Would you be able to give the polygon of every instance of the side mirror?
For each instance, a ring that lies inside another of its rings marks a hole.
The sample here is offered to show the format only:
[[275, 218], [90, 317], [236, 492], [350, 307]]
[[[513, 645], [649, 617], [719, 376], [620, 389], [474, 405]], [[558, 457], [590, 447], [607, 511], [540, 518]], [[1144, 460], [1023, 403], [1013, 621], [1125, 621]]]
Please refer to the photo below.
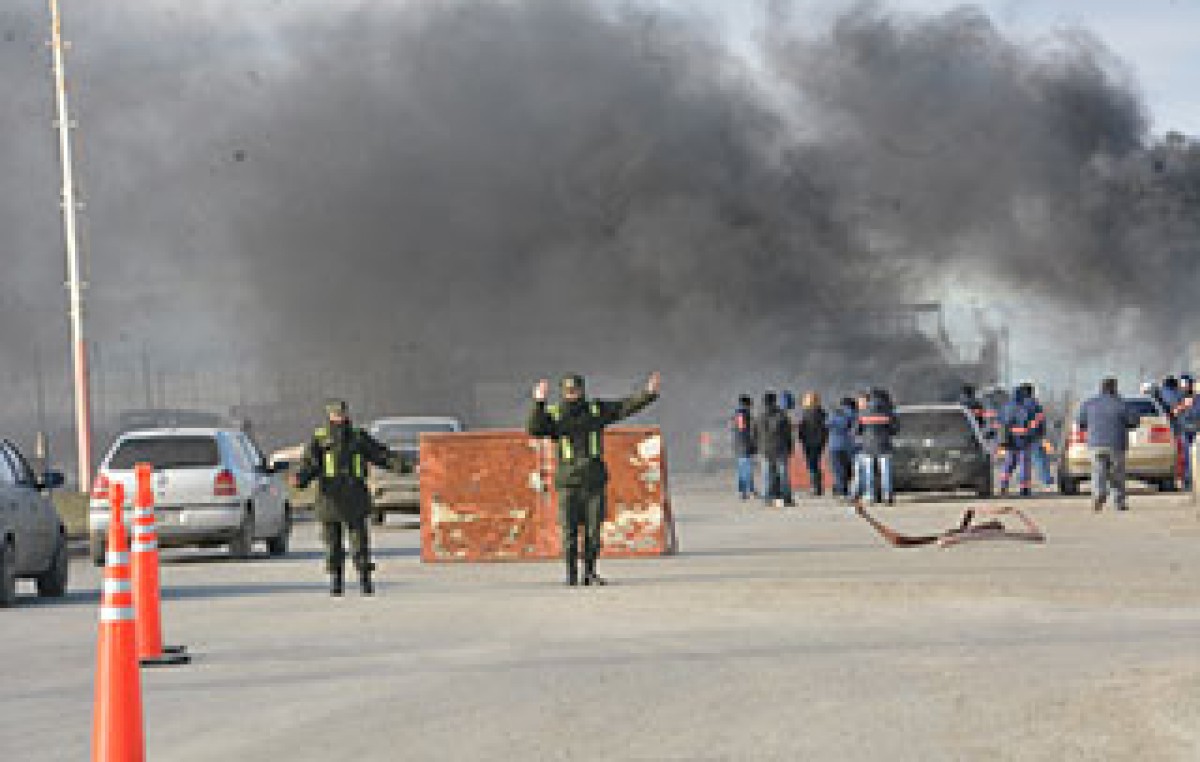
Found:
[[51, 490], [63, 487], [65, 483], [65, 477], [61, 472], [55, 471], [48, 471], [38, 480], [38, 488], [42, 490]]

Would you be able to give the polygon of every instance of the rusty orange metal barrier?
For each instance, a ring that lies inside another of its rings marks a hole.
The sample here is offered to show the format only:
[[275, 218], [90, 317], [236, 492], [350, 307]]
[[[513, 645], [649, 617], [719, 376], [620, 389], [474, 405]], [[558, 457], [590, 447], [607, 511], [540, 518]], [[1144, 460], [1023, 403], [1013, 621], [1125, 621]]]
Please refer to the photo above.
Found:
[[[421, 559], [426, 562], [468, 562], [548, 560], [561, 557], [561, 539], [557, 516], [557, 496], [553, 486], [555, 459], [549, 441], [532, 438], [520, 431], [497, 430], [423, 435], [421, 439]], [[660, 428], [631, 426], [606, 429], [604, 444], [609, 475], [607, 513], [602, 530], [602, 557], [662, 556], [675, 552], [677, 543], [668, 490], [666, 457]]]

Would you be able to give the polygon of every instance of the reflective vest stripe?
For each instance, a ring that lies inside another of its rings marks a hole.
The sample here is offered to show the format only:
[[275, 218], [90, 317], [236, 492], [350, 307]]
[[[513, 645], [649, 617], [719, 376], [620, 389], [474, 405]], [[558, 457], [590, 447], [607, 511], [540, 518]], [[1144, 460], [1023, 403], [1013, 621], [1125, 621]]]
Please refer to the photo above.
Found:
[[[594, 458], [599, 457], [601, 453], [601, 433], [599, 429], [593, 429], [589, 434], [589, 457]], [[560, 455], [563, 460], [569, 461], [574, 460], [574, 448], [569, 436], [564, 435], [559, 437]], [[559, 406], [548, 406], [547, 410], [553, 420], [557, 422], [561, 419]], [[598, 418], [601, 413], [598, 402], [592, 402], [590, 407], [593, 417]]]
[[325, 473], [326, 477], [332, 478], [337, 476], [337, 465], [335, 455], [332, 450], [326, 450], [324, 455]]

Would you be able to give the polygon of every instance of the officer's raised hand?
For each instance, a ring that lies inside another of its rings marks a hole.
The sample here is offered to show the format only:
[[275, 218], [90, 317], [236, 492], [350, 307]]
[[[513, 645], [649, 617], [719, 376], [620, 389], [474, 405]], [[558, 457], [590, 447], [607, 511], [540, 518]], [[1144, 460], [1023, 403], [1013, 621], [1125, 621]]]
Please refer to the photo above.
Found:
[[647, 392], [657, 395], [660, 391], [661, 385], [661, 376], [660, 372], [656, 371], [649, 376], [646, 386]]
[[545, 402], [548, 398], [550, 383], [548, 379], [540, 379], [533, 389], [533, 397], [536, 402]]

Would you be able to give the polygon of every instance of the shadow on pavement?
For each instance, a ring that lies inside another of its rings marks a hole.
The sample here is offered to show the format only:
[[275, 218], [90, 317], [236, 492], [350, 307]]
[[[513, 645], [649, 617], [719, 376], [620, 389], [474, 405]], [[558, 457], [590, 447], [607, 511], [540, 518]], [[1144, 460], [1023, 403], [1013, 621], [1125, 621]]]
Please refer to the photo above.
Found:
[[[410, 548], [372, 548], [371, 554], [374, 559], [391, 558], [420, 557], [420, 547]], [[290, 560], [323, 561], [325, 556], [324, 551], [319, 549], [290, 552], [286, 558]], [[347, 558], [351, 553], [347, 547]]]
[[678, 558], [699, 557], [740, 557], [802, 554], [834, 552], [860, 551], [865, 547], [874, 543], [864, 542], [855, 544], [826, 544], [801, 547], [771, 547], [749, 548], [715, 548], [696, 550], [682, 550], [673, 556]]
[[21, 595], [18, 599], [18, 606], [25, 607], [53, 607], [79, 605], [98, 606], [100, 601], [100, 596], [98, 588], [69, 591], [62, 598], [44, 598], [33, 595]]
[[172, 585], [162, 590], [162, 600], [187, 600], [213, 598], [243, 597], [292, 593], [308, 593], [323, 592], [327, 590], [327, 583], [322, 580], [309, 583], [288, 582], [274, 583], [247, 583], [204, 585]]

